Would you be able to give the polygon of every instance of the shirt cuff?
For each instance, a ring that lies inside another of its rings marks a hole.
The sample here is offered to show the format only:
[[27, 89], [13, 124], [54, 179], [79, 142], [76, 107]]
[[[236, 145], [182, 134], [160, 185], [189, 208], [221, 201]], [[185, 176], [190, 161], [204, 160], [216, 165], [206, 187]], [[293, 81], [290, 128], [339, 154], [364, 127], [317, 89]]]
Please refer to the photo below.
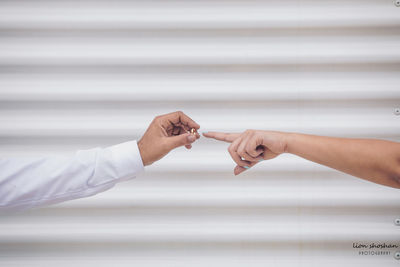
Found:
[[113, 162], [114, 160], [114, 165], [118, 171], [119, 176], [121, 180], [127, 180], [132, 178], [136, 176], [144, 171], [144, 167], [143, 163], [138, 146], [136, 141], [130, 141], [109, 147], [110, 153], [111, 151]]

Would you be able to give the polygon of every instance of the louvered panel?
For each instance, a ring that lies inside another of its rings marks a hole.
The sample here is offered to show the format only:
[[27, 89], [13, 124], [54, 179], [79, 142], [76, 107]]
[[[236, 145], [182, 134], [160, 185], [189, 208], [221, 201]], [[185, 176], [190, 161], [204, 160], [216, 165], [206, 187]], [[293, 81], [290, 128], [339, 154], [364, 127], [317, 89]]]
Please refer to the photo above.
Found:
[[[242, 131], [248, 128], [290, 131], [339, 136], [377, 138], [400, 141], [400, 117], [393, 113], [400, 105], [400, 9], [391, 0], [281, 1], [254, 0], [180, 1], [54, 1], [32, 1], [0, 1], [0, 156], [70, 154], [79, 149], [111, 145], [140, 137], [154, 116], [181, 109], [201, 124], [201, 130]], [[400, 250], [400, 228], [393, 223], [400, 215], [400, 194], [398, 190], [373, 184], [287, 154], [255, 167], [237, 178], [232, 173], [234, 165], [226, 150], [228, 145], [201, 138], [191, 151], [178, 149], [148, 168], [144, 175], [91, 198], [76, 200], [45, 208], [12, 215], [3, 215], [0, 219], [0, 266], [310, 266], [399, 266], [393, 252]], [[360, 255], [353, 243], [397, 244], [399, 248], [388, 249], [391, 255]]]

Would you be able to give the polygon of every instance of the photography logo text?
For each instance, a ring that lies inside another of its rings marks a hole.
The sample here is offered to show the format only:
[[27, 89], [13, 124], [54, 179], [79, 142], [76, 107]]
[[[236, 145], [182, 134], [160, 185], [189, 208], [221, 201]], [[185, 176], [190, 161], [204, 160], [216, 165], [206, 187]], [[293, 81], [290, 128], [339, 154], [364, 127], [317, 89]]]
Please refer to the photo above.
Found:
[[369, 243], [365, 243], [353, 242], [352, 247], [357, 250], [359, 256], [385, 256], [394, 255], [396, 258], [396, 254], [400, 252], [398, 252], [400, 246], [399, 244], [387, 243], [374, 243], [376, 242]]

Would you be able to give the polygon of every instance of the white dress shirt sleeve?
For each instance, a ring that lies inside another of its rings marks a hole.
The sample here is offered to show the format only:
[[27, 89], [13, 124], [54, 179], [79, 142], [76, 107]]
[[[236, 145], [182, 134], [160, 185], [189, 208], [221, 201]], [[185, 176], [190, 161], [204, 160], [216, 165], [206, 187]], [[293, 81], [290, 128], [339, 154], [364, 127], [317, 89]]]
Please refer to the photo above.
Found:
[[75, 155], [71, 157], [14, 158], [6, 159], [0, 159], [0, 211], [11, 210], [21, 210], [58, 203], [69, 200], [91, 196], [109, 189], [113, 187], [116, 183], [133, 178], [143, 171], [144, 167], [136, 141], [132, 141], [105, 148], [96, 148], [88, 150], [77, 151]]

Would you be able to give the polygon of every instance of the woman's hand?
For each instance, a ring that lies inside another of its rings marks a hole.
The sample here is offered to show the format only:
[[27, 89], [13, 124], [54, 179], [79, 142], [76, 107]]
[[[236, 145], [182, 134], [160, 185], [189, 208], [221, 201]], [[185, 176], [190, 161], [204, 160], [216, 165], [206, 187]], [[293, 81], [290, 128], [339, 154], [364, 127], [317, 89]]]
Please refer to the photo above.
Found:
[[205, 137], [227, 142], [231, 143], [228, 150], [232, 158], [236, 163], [237, 165], [234, 169], [234, 174], [237, 175], [261, 161], [272, 159], [285, 152], [287, 148], [287, 133], [270, 131], [251, 130], [247, 130], [242, 133], [234, 133], [212, 132], [202, 133]]
[[252, 130], [248, 130], [243, 133], [231, 133], [211, 132], [202, 134], [206, 137], [231, 143], [228, 150], [237, 165], [234, 170], [235, 175], [239, 174], [253, 166], [261, 160], [265, 160], [274, 158], [283, 153], [290, 153], [319, 164], [324, 165], [349, 174], [372, 182], [396, 188], [400, 188], [400, 143], [382, 140], [370, 139], [358, 139], [327, 137], [303, 134]]

